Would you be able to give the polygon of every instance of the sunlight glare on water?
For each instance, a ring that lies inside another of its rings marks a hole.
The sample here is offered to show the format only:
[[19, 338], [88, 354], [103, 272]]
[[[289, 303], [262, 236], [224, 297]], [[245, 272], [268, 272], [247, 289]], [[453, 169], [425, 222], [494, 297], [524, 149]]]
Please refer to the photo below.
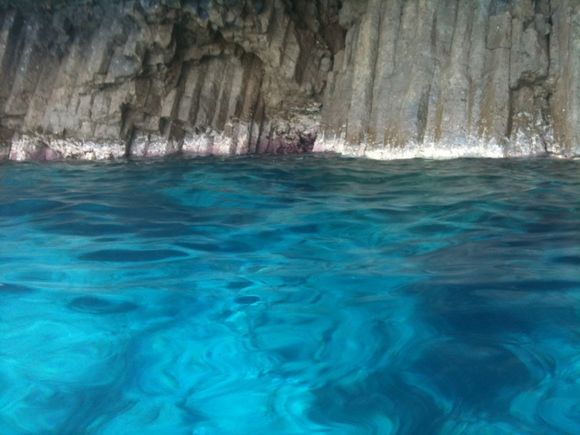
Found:
[[580, 162], [541, 160], [480, 160], [380, 162], [317, 157], [204, 159], [147, 163], [76, 164], [0, 164], [0, 434], [293, 434], [316, 433], [357, 434], [444, 434], [579, 433], [580, 420]]

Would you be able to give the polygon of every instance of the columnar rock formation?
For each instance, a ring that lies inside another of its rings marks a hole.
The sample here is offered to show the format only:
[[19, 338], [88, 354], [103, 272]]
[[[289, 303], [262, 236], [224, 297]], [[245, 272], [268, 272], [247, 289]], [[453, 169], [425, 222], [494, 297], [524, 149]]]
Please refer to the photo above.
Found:
[[198, 154], [238, 154], [258, 152], [299, 152], [311, 150], [317, 133], [322, 91], [332, 63], [333, 51], [341, 47], [334, 42], [343, 40], [343, 31], [337, 23], [338, 5], [332, 0], [285, 2], [281, 0], [263, 1], [96, 0], [83, 2], [70, 0], [54, 6], [52, 10], [5, 8], [0, 19], [0, 116], [1, 134], [5, 149], [13, 159], [44, 158], [117, 158], [125, 155], [156, 156], [179, 152]]
[[580, 0], [368, 0], [368, 2], [349, 2], [341, 9], [340, 24], [348, 30], [345, 47], [335, 58], [335, 67], [330, 76], [323, 111], [324, 141], [320, 141], [317, 150], [334, 149], [350, 154], [380, 157], [422, 155], [522, 155], [546, 153], [561, 155], [580, 155]]
[[152, 157], [173, 154], [228, 154], [330, 151], [381, 158], [427, 156], [554, 154], [564, 156], [580, 155], [580, 0], [34, 0], [22, 1], [0, 0], [0, 157], [18, 160], [34, 159]]

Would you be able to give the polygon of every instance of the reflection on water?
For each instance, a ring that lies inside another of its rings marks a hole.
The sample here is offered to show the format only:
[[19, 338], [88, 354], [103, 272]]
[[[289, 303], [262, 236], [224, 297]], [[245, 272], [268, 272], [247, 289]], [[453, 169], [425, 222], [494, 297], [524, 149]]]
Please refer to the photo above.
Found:
[[113, 164], [2, 165], [0, 173], [0, 433], [198, 434], [373, 433], [429, 434], [578, 433], [580, 414], [580, 163], [557, 161], [494, 161], [482, 160], [377, 162], [315, 157], [298, 157]]

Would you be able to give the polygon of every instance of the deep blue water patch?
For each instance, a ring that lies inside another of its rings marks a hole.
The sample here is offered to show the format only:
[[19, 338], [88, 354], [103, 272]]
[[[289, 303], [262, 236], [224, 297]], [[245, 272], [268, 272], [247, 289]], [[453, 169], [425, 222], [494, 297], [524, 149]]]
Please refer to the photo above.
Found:
[[541, 160], [485, 160], [373, 162], [311, 156], [286, 158], [199, 159], [187, 161], [95, 164], [0, 164], [0, 434], [391, 434], [576, 434], [580, 432], [580, 162]]
[[240, 296], [235, 298], [235, 302], [239, 304], [254, 304], [260, 301], [260, 298], [257, 296], [247, 295], [249, 296]]
[[69, 307], [74, 310], [84, 312], [96, 314], [110, 314], [123, 313], [137, 309], [138, 307], [135, 303], [127, 302], [116, 302], [103, 298], [88, 296], [84, 296], [73, 299], [69, 304]]

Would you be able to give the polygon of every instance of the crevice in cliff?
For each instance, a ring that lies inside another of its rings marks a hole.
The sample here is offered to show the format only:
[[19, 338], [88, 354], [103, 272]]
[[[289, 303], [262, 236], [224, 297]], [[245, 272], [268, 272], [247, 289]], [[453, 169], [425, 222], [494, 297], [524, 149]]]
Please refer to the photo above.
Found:
[[383, 22], [385, 11], [385, 2], [380, 2], [379, 10], [375, 12], [378, 14], [378, 35], [376, 36], [374, 45], [371, 49], [372, 58], [371, 58], [369, 83], [368, 84], [369, 94], [368, 111], [365, 117], [364, 127], [371, 137], [370, 138], [370, 142], [376, 142], [376, 131], [374, 131], [374, 126], [371, 127], [371, 119], [373, 112], [375, 109], [375, 91], [374, 93], [375, 84], [378, 73], [377, 69], [379, 57], [380, 44], [382, 40], [384, 31]]
[[[503, 139], [507, 142], [512, 138], [513, 134], [513, 126], [515, 113], [514, 112], [514, 89], [512, 89], [511, 84], [508, 85], [507, 112], [508, 116], [507, 120], [505, 136]], [[507, 72], [508, 81], [511, 82], [513, 73], [512, 68], [513, 46], [513, 21], [510, 15], [510, 45], [508, 53]]]
[[542, 118], [548, 131], [544, 131], [541, 137], [545, 152], [550, 155], [551, 140], [552, 142], [554, 138], [549, 138], [550, 134], [549, 130], [552, 128], [553, 122], [549, 114], [550, 109], [552, 106], [553, 84], [547, 82], [552, 75], [552, 46], [553, 20], [552, 15], [553, 11], [552, 0], [546, 0], [547, 7], [547, 11], [546, 23], [548, 27], [545, 37], [547, 57], [548, 61], [547, 66], [547, 75], [545, 85], [546, 94], [545, 98], [546, 102], [546, 108], [542, 112]]
[[[427, 82], [427, 87], [426, 89], [419, 99], [417, 114], [417, 132], [416, 143], [423, 143], [426, 136], [431, 99], [431, 93], [433, 88], [433, 84], [437, 70], [440, 66], [435, 55], [438, 51], [437, 43], [439, 42], [437, 33], [438, 15], [438, 11], [436, 7], [433, 12], [433, 17], [431, 23], [431, 33], [430, 37], [431, 43], [431, 51], [433, 58], [431, 59], [430, 72], [430, 76]], [[450, 46], [446, 48], [446, 52], [450, 54], [451, 50], [451, 46], [453, 42], [455, 34], [455, 30], [457, 22], [457, 7], [458, 3], [456, 3], [454, 14], [453, 29], [450, 40]]]

